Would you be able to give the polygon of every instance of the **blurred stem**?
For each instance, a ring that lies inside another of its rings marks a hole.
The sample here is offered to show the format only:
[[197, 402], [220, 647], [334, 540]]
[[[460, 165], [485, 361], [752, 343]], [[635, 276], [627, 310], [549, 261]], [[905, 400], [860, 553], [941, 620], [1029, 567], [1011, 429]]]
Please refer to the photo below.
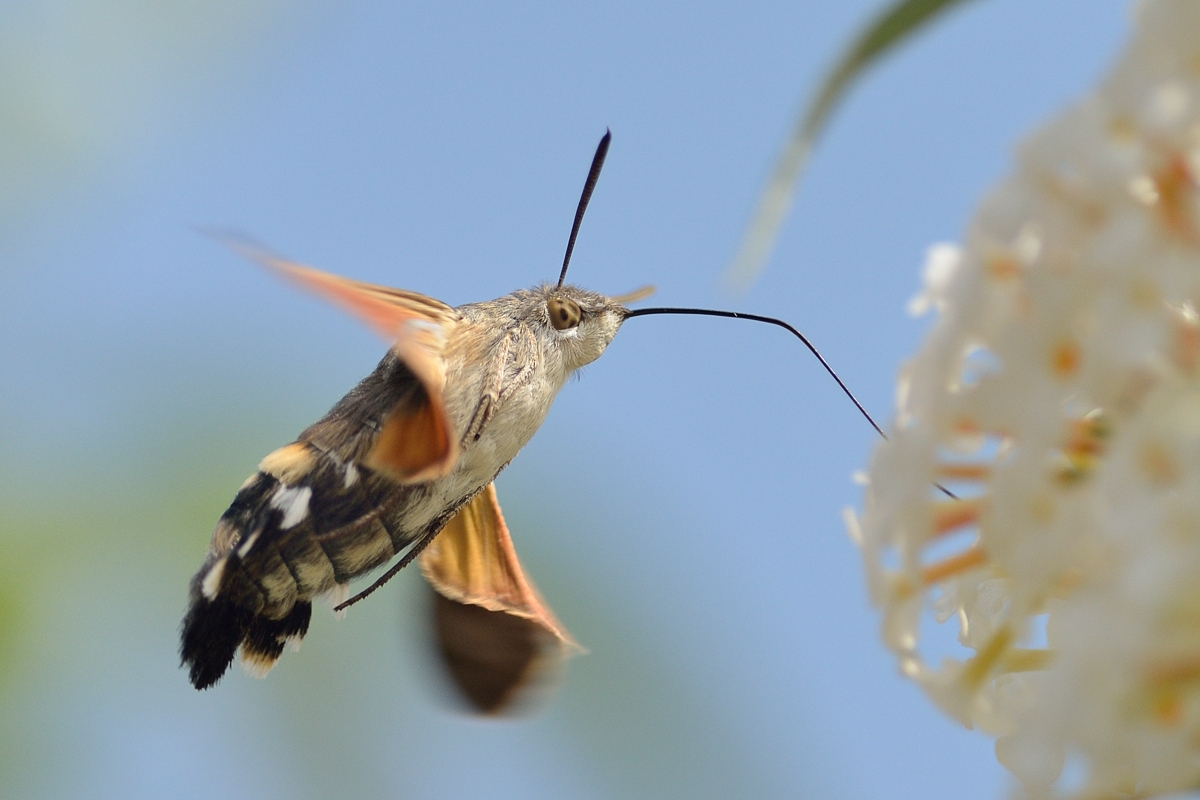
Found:
[[779, 228], [790, 206], [797, 181], [815, 143], [836, 107], [856, 79], [876, 60], [944, 12], [967, 0], [900, 0], [887, 8], [864, 29], [826, 75], [814, 98], [798, 119], [792, 134], [767, 183], [740, 247], [726, 274], [727, 281], [735, 290], [744, 291], [757, 279], [773, 249]]

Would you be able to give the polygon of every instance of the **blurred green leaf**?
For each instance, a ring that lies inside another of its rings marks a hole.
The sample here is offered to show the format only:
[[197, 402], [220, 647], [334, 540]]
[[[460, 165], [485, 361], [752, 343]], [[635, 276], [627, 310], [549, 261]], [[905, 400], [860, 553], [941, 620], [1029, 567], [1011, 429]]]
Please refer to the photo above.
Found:
[[8, 585], [0, 585], [0, 685], [2, 685], [6, 674], [16, 658], [17, 650], [16, 644], [18, 615], [16, 598], [11, 595]]
[[772, 250], [780, 225], [790, 206], [796, 183], [814, 145], [837, 105], [866, 68], [895, 46], [913, 35], [934, 18], [966, 0], [900, 0], [886, 9], [863, 30], [826, 76], [814, 98], [798, 120], [784, 151], [774, 168], [739, 249], [727, 273], [727, 279], [735, 289], [744, 290], [757, 278]]

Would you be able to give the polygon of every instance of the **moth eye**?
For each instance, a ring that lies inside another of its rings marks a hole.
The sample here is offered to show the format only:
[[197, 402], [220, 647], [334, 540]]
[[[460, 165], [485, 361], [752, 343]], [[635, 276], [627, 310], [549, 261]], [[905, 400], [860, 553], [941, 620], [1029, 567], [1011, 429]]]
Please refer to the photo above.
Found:
[[571, 299], [560, 297], [552, 297], [547, 302], [547, 309], [551, 324], [558, 330], [565, 330], [575, 328], [580, 324], [582, 313], [578, 304]]

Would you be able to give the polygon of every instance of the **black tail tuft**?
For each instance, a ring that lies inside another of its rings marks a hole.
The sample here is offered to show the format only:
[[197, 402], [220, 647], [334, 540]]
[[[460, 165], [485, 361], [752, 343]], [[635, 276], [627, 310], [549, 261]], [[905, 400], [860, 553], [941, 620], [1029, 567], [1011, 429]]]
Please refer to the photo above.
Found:
[[194, 601], [182, 623], [181, 663], [188, 668], [191, 682], [196, 689], [203, 690], [215, 684], [230, 666], [240, 645], [247, 663], [265, 673], [281, 655], [287, 641], [301, 639], [307, 631], [311, 617], [311, 602], [297, 602], [287, 616], [279, 620], [269, 619], [219, 597], [211, 601], [201, 597]]
[[238, 647], [243, 641], [256, 615], [250, 610], [232, 603], [220, 597], [212, 600], [201, 597], [194, 599], [182, 624], [181, 648], [180, 652], [182, 664], [189, 668], [191, 684], [200, 691], [214, 685], [222, 676], [231, 664]]

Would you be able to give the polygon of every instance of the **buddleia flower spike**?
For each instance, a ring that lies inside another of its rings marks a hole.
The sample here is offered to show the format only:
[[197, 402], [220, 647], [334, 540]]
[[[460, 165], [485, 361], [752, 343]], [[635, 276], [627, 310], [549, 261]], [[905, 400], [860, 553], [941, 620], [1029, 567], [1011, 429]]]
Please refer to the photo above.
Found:
[[[884, 641], [907, 674], [951, 717], [998, 737], [996, 753], [1033, 797], [1145, 797], [1200, 786], [1200, 343], [1200, 1], [1155, 0], [1138, 5], [1137, 33], [1103, 84], [1038, 131], [1022, 146], [1014, 171], [987, 197], [970, 225], [963, 248], [935, 248], [914, 311], [937, 310], [936, 322], [919, 352], [901, 371], [895, 429], [872, 457], [863, 514], [848, 514], [851, 534], [861, 545], [872, 598], [882, 611]], [[954, 626], [962, 650], [958, 657], [930, 659], [927, 638], [932, 621]], [[929, 489], [936, 480], [961, 497], [953, 501]], [[1069, 783], [1062, 778], [1068, 755], [1076, 764]]]

